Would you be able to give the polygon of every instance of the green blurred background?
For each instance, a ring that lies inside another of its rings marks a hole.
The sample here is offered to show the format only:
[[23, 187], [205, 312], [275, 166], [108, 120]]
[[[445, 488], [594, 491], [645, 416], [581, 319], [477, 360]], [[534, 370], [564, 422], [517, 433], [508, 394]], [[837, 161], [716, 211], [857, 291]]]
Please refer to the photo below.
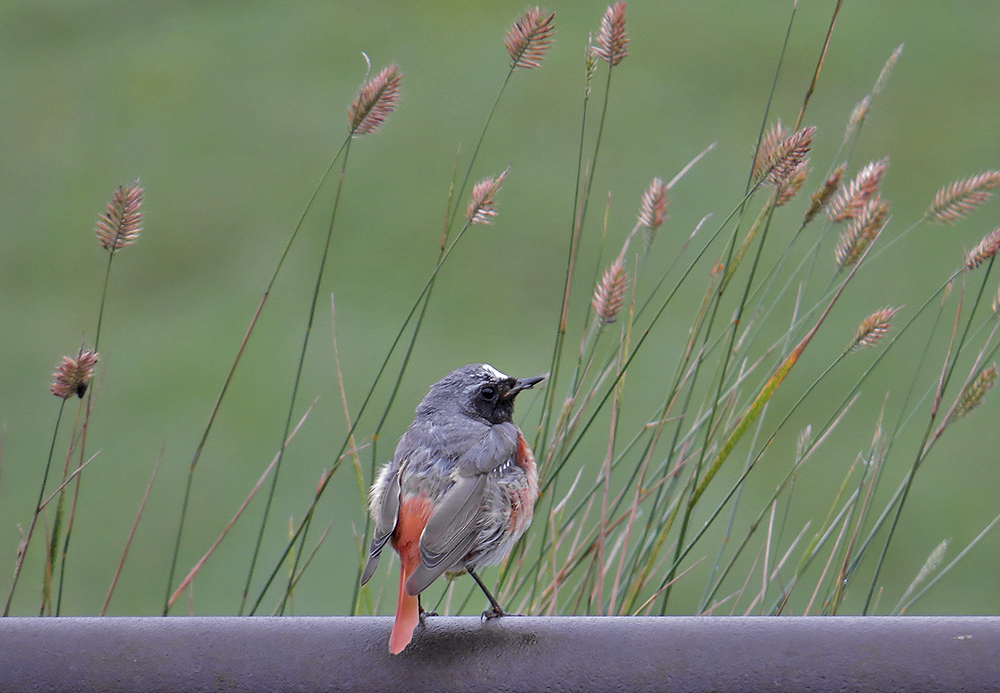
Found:
[[[286, 458], [260, 565], [266, 573], [345, 436], [331, 349], [329, 293], [336, 293], [339, 346], [350, 404], [355, 411], [411, 303], [433, 267], [456, 151], [463, 171], [508, 64], [503, 35], [524, 6], [521, 2], [5, 2], [0, 29], [0, 201], [0, 420], [4, 426], [0, 490], [0, 592], [7, 594], [20, 527], [28, 527], [59, 403], [47, 390], [55, 364], [93, 336], [106, 259], [91, 230], [115, 186], [140, 177], [146, 190], [143, 237], [116, 257], [102, 335], [98, 398], [87, 450], [101, 453], [86, 471], [69, 562], [63, 614], [98, 613], [154, 465], [162, 451], [162, 464], [110, 613], [159, 613], [187, 467], [221, 384], [290, 231], [347, 130], [346, 110], [365, 74], [364, 50], [376, 69], [395, 60], [405, 73], [401, 103], [381, 133], [355, 141], [298, 409], [321, 397]], [[558, 34], [542, 69], [514, 74], [473, 173], [476, 180], [511, 166], [494, 227], [471, 230], [442, 274], [413, 359], [378, 449], [385, 460], [429, 384], [459, 364], [485, 360], [513, 375], [547, 370], [560, 301], [579, 129], [584, 45], [607, 5], [589, 1], [553, 4]], [[574, 350], [599, 253], [602, 203], [610, 192], [609, 247], [616, 253], [652, 176], [669, 179], [710, 142], [719, 144], [672, 192], [671, 216], [651, 259], [661, 269], [704, 214], [718, 224], [740, 199], [792, 3], [713, 2], [629, 2], [630, 57], [618, 67], [582, 256], [569, 348]], [[893, 161], [882, 192], [892, 203], [896, 233], [921, 217], [938, 187], [1000, 165], [1000, 6], [992, 1], [952, 2], [846, 2], [806, 122], [818, 125], [811, 191], [837, 151], [848, 116], [900, 42], [907, 45], [887, 88], [875, 104], [853, 157], [851, 171], [888, 153]], [[278, 448], [333, 187], [326, 187], [280, 277], [198, 468], [179, 571], [183, 575], [218, 535]], [[949, 432], [918, 479], [881, 580], [890, 607], [940, 540], [951, 537], [950, 559], [1000, 511], [996, 396]], [[996, 201], [957, 227], [921, 227], [851, 288], [789, 386], [800, 391], [848, 342], [861, 318], [883, 305], [919, 306], [998, 219]], [[296, 613], [348, 613], [365, 510], [350, 469], [344, 468], [321, 506], [316, 529], [333, 528], [296, 595]], [[901, 401], [920, 342], [868, 383], [844, 428], [802, 472], [792, 522], [822, 521], [845, 470], [870, 440], [884, 393]], [[1000, 535], [992, 534], [917, 607], [920, 613], [997, 613]], [[257, 501], [194, 582], [195, 613], [235, 613], [261, 511]], [[771, 114], [793, 123], [816, 62], [834, 2], [801, 2]], [[635, 422], [650, 414], [693, 314], [681, 312], [640, 364], [649, 370], [634, 378]], [[743, 502], [755, 513], [789, 464], [799, 428], [830, 416], [821, 392], [815, 409], [791, 422], [768, 469], [753, 478]], [[13, 611], [38, 612], [41, 536], [32, 547]], [[913, 457], [913, 443], [898, 451], [881, 490], [887, 498]], [[597, 435], [579, 461], [595, 465], [607, 444]], [[688, 307], [695, 310], [708, 277], [694, 279]], [[781, 231], [788, 236], [802, 211], [800, 200]], [[873, 358], [865, 353], [851, 369], [853, 379]], [[681, 590], [672, 612], [692, 608]], [[375, 419], [369, 416], [358, 435], [369, 436]]]

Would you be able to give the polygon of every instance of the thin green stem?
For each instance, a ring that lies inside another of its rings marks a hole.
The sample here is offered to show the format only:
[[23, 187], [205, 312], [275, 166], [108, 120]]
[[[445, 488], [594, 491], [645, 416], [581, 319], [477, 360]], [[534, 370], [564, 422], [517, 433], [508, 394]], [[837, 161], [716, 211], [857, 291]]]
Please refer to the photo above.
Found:
[[168, 614], [174, 581], [193, 483], [194, 474], [223, 401], [233, 380], [242, 356], [289, 252], [301, 229], [307, 216], [327, 179], [350, 142], [347, 138], [338, 150], [314, 189], [289, 237], [238, 350], [237, 354], [216, 400], [205, 428], [198, 443], [189, 467], [174, 546], [169, 570], [163, 610], [164, 617]]
[[302, 346], [293, 382], [289, 405], [278, 454], [255, 545], [241, 601], [239, 614], [244, 612], [271, 508], [273, 501], [286, 448], [284, 444], [291, 429], [297, 396], [304, 368], [304, 364], [318, 303], [319, 294], [332, 241], [336, 217], [345, 179], [350, 147], [350, 138], [345, 149], [324, 245], [315, 281], [302, 342]]
[[12, 584], [4, 607], [3, 616], [9, 616], [12, 603], [18, 582], [31, 541], [37, 521], [42, 509], [42, 504], [54, 454], [54, 450], [63, 413], [67, 400], [61, 399], [48, 454], [38, 498], [29, 528], [18, 553]]
[[577, 164], [576, 180], [571, 216], [570, 235], [562, 310], [554, 344], [546, 386], [547, 405], [544, 409], [539, 434], [536, 440], [535, 447], [539, 459], [545, 459], [551, 419], [555, 412], [556, 389], [567, 327], [569, 307], [575, 263], [579, 246], [579, 242], [584, 224], [607, 114], [613, 70], [609, 65], [601, 113], [592, 157], [586, 182], [581, 190], [584, 167], [583, 152], [586, 140], [586, 127], [589, 98], [589, 85], [584, 99]]
[[934, 441], [931, 437], [934, 431], [939, 405], [961, 356], [965, 342], [969, 334], [974, 316], [985, 292], [985, 288], [995, 261], [995, 257], [990, 260], [983, 275], [983, 279], [969, 315], [952, 357], [946, 363], [938, 390], [934, 407], [929, 417], [927, 426], [899, 499], [895, 514], [889, 528], [884, 547], [879, 557], [862, 613], [866, 616], [869, 611], [880, 574], [891, 543], [917, 471], [929, 453]]
[[96, 353], [98, 350], [103, 318], [107, 297], [110, 279], [112, 261], [116, 252], [112, 249], [109, 254], [102, 291], [100, 304], [94, 341], [94, 347], [93, 349]]

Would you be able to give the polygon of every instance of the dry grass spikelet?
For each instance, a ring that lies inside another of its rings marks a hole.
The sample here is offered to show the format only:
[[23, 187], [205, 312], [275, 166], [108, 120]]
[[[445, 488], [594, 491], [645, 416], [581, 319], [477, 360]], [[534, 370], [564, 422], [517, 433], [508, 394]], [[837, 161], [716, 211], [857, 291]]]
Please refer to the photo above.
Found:
[[527, 10], [525, 14], [517, 20], [508, 32], [505, 38], [505, 44], [512, 61], [512, 69], [530, 69], [539, 67], [552, 41], [555, 13], [550, 14], [546, 17], [545, 12], [537, 7]]
[[849, 118], [843, 141], [844, 145], [849, 141], [851, 137], [857, 130], [866, 118], [870, 108], [872, 96], [868, 95], [861, 101], [857, 103]]
[[82, 399], [93, 377], [98, 358], [98, 353], [91, 350], [85, 350], [81, 348], [78, 352], [76, 358], [64, 356], [53, 375], [55, 380], [51, 385], [51, 390], [53, 394], [65, 400], [75, 395]]
[[596, 289], [592, 300], [592, 304], [599, 321], [602, 325], [615, 322], [622, 305], [628, 284], [628, 276], [626, 271], [623, 257], [619, 256], [606, 271]]
[[890, 204], [882, 200], [878, 194], [873, 198], [868, 200], [860, 213], [851, 219], [845, 231], [842, 233], [835, 249], [835, 256], [838, 268], [841, 270], [853, 265], [861, 256], [878, 234], [886, 222]]
[[817, 214], [825, 208], [834, 194], [838, 190], [842, 178], [847, 166], [846, 161], [837, 167], [825, 181], [823, 186], [812, 195], [810, 207], [804, 216], [802, 224], [804, 226], [814, 219]]
[[837, 194], [829, 204], [826, 210], [830, 221], [836, 223], [857, 217], [865, 207], [868, 202], [877, 192], [882, 178], [889, 164], [889, 156], [879, 161], [869, 163], [858, 173], [854, 180], [840, 188]]
[[613, 66], [617, 66], [628, 54], [627, 47], [629, 40], [625, 30], [626, 18], [626, 2], [620, 1], [609, 7], [602, 18], [601, 25], [596, 37], [595, 54]]
[[1000, 249], [1000, 226], [984, 237], [976, 247], [967, 254], [965, 261], [965, 265], [966, 269], [971, 270], [977, 267], [984, 262], [993, 258]]
[[638, 221], [646, 230], [646, 237], [647, 249], [651, 246], [656, 234], [657, 229], [662, 225], [667, 218], [667, 211], [669, 204], [669, 200], [666, 194], [667, 189], [662, 179], [656, 176], [643, 194]]
[[996, 362], [981, 371], [977, 377], [964, 390], [954, 410], [954, 417], [958, 418], [966, 415], [981, 404], [986, 394], [995, 384], [998, 372]]
[[785, 140], [779, 149], [773, 166], [766, 181], [779, 187], [785, 185], [803, 163], [811, 147], [812, 140], [817, 127], [809, 126], [794, 133]]
[[374, 133], [379, 130], [388, 116], [394, 109], [398, 101], [403, 74], [394, 62], [370, 80], [363, 84], [348, 110], [348, 119], [350, 124], [352, 137]]
[[935, 197], [934, 202], [925, 215], [925, 220], [953, 224], [962, 219], [977, 207], [987, 201], [993, 195], [988, 191], [1000, 185], [1000, 171], [988, 171], [979, 175], [955, 182], [942, 188]]
[[900, 44], [889, 58], [883, 67], [876, 81], [872, 91], [873, 96], [879, 95], [884, 88], [904, 48], [905, 44]]
[[753, 167], [752, 176], [754, 181], [779, 187], [784, 186], [803, 163], [810, 148], [816, 129], [813, 125], [786, 136], [780, 120], [762, 140]]
[[804, 429], [800, 432], [796, 442], [796, 460], [801, 460], [809, 450], [812, 440], [812, 424], [807, 424]]
[[812, 170], [808, 165], [810, 160], [806, 158], [793, 170], [786, 180], [779, 188], [778, 195], [775, 202], [775, 206], [783, 206], [792, 200], [798, 193], [804, 185]]
[[591, 35], [588, 40], [588, 44], [585, 48], [585, 68], [586, 72], [585, 87], [585, 97], [589, 98], [591, 91], [593, 78], [596, 72], [598, 61], [597, 49], [593, 44], [593, 36]]
[[780, 119], [764, 134], [760, 142], [752, 168], [752, 179], [757, 182], [765, 177], [773, 166], [773, 159], [782, 142], [789, 136]]
[[891, 327], [890, 321], [899, 311], [901, 307], [886, 307], [876, 311], [863, 320], [859, 326], [855, 337], [848, 350], [853, 351], [862, 347], [872, 347], [890, 331]]
[[141, 212], [143, 189], [138, 180], [127, 186], [119, 186], [107, 206], [107, 212], [99, 217], [96, 225], [95, 232], [102, 246], [112, 253], [130, 245], [137, 239], [142, 229], [141, 225], [143, 216]]
[[474, 186], [471, 199], [467, 209], [467, 220], [471, 223], [490, 224], [497, 213], [495, 207], [495, 198], [510, 170], [508, 166], [499, 176], [484, 179]]

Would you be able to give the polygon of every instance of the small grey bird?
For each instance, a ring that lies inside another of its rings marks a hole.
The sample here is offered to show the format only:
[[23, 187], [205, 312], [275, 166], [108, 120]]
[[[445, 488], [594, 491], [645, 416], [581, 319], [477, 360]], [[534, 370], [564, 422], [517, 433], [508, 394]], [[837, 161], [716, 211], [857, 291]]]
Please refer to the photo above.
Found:
[[530, 524], [539, 489], [534, 456], [519, 428], [512, 422], [515, 395], [542, 381], [546, 375], [517, 380], [486, 364], [473, 364], [457, 369], [433, 385], [416, 410], [415, 419], [398, 444], [392, 461], [382, 467], [370, 492], [370, 511], [375, 524], [369, 557], [361, 578], [362, 586], [372, 577], [385, 542], [390, 542], [401, 558], [401, 574], [396, 618], [388, 649], [396, 655], [408, 645], [422, 614], [418, 595], [444, 572], [467, 571], [482, 588], [493, 608], [486, 615], [502, 616], [504, 611], [479, 578], [474, 569], [501, 563]]

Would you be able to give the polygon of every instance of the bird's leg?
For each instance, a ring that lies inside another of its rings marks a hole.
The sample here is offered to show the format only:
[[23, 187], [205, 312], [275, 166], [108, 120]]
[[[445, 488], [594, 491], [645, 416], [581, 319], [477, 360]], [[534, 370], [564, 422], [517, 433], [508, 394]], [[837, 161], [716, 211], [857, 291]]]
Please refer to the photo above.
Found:
[[423, 609], [421, 599], [421, 595], [417, 595], [418, 603], [419, 618], [421, 625], [425, 625], [424, 621], [426, 617], [438, 616], [437, 612], [433, 610], [427, 611]]
[[482, 617], [487, 620], [508, 615], [487, 588], [483, 582], [471, 567], [466, 566], [466, 570], [473, 578], [485, 594], [491, 604], [492, 608], [484, 611]]

